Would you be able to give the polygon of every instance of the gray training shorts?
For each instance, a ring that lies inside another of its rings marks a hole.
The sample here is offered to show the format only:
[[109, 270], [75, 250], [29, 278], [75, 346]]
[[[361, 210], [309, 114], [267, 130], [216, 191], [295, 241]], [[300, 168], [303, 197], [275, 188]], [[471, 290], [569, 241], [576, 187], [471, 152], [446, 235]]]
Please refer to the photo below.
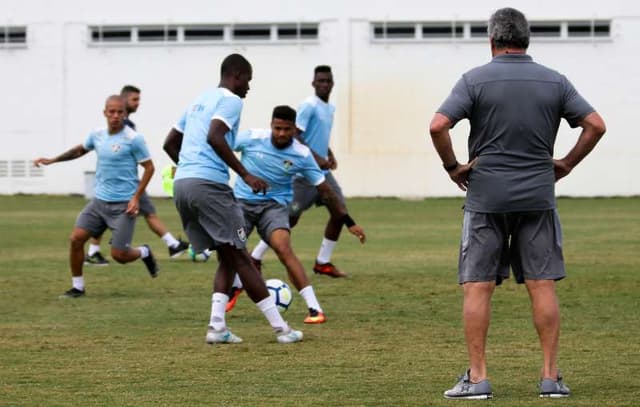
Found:
[[287, 207], [273, 200], [259, 201], [250, 201], [240, 199], [240, 203], [243, 209], [247, 233], [249, 235], [255, 227], [263, 241], [270, 243], [271, 234], [278, 229], [290, 230], [289, 217], [289, 212]]
[[[291, 216], [298, 217], [305, 211], [310, 208], [314, 203], [317, 206], [324, 206], [325, 204], [317, 190], [317, 187], [310, 183], [304, 177], [295, 177], [293, 183], [293, 197], [292, 201], [289, 205], [289, 212]], [[332, 174], [329, 172], [324, 175], [326, 180], [336, 194], [342, 205], [346, 207], [346, 203], [340, 187]]]
[[100, 237], [108, 227], [112, 232], [111, 247], [124, 250], [130, 247], [132, 241], [136, 220], [136, 216], [131, 216], [126, 213], [128, 202], [107, 202], [95, 198], [90, 200], [78, 216], [76, 220], [75, 226], [87, 230], [92, 237]]
[[460, 284], [467, 282], [495, 281], [498, 285], [509, 276], [510, 266], [518, 284], [528, 280], [559, 280], [566, 277], [562, 251], [562, 235], [560, 221], [555, 209], [539, 211], [507, 213], [483, 213], [464, 211], [464, 215], [459, 259], [458, 280]]
[[228, 244], [240, 249], [245, 248], [247, 237], [245, 229], [245, 222], [242, 210], [233, 193], [232, 189], [227, 185], [197, 178], [177, 179], [174, 184], [174, 201], [183, 224], [183, 228], [196, 252], [200, 252], [205, 249], [217, 247], [223, 244]]

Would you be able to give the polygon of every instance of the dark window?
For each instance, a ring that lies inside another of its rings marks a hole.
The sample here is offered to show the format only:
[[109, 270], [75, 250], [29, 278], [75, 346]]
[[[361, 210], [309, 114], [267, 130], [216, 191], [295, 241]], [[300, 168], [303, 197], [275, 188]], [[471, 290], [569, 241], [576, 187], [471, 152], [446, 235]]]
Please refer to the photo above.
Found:
[[569, 22], [568, 27], [568, 33], [569, 37], [588, 37], [593, 36], [602, 37], [606, 37], [610, 36], [610, 22]]
[[400, 24], [394, 23], [388, 24], [378, 23], [374, 25], [374, 38], [415, 38], [415, 24]]
[[448, 25], [424, 24], [422, 28], [422, 32], [423, 38], [447, 38], [455, 36], [457, 38], [461, 38], [463, 35], [463, 26], [453, 26], [449, 24]]
[[91, 38], [93, 42], [127, 42], [131, 41], [131, 29], [129, 28], [96, 27], [92, 27], [91, 30]]
[[177, 28], [169, 28], [159, 27], [157, 28], [138, 28], [138, 41], [177, 41]]
[[488, 35], [488, 31], [487, 33], [488, 28], [487, 24], [472, 24], [470, 27], [470, 33], [472, 38], [487, 37]]
[[311, 25], [305, 24], [300, 26], [294, 25], [286, 25], [278, 26], [277, 31], [278, 39], [318, 39], [318, 25]]
[[270, 40], [271, 31], [270, 27], [266, 26], [237, 26], [233, 28], [233, 39], [238, 40]]
[[531, 37], [560, 37], [561, 31], [560, 24], [555, 23], [547, 24], [540, 23], [536, 24], [531, 24], [530, 27]]
[[184, 32], [184, 37], [185, 41], [196, 41], [219, 40], [223, 40], [224, 36], [224, 29], [221, 27], [185, 27]]
[[26, 27], [0, 27], [0, 43], [8, 43], [13, 44], [26, 43]]

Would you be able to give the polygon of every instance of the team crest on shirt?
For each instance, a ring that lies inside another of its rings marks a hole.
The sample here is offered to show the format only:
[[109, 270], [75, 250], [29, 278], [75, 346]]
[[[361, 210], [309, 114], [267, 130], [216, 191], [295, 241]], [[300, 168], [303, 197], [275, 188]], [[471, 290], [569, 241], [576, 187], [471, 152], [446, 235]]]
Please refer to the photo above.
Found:
[[293, 162], [289, 160], [284, 160], [283, 163], [284, 169], [287, 171], [293, 166]]
[[238, 239], [239, 238], [241, 242], [245, 242], [247, 240], [247, 236], [244, 228], [241, 228], [237, 230]]
[[115, 153], [119, 152], [121, 148], [120, 144], [112, 144], [111, 147], [112, 151]]

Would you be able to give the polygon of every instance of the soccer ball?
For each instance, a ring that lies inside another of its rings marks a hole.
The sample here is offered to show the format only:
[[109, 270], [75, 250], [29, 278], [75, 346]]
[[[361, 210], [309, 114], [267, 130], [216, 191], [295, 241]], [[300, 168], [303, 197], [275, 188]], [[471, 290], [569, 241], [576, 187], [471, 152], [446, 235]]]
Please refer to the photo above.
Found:
[[190, 258], [193, 262], [207, 262], [210, 256], [210, 252], [208, 250], [198, 253], [197, 254], [190, 243], [188, 249], [188, 254]]
[[271, 297], [274, 299], [276, 305], [281, 313], [287, 310], [291, 304], [293, 299], [293, 295], [291, 290], [289, 286], [284, 281], [277, 279], [269, 279], [265, 282]]

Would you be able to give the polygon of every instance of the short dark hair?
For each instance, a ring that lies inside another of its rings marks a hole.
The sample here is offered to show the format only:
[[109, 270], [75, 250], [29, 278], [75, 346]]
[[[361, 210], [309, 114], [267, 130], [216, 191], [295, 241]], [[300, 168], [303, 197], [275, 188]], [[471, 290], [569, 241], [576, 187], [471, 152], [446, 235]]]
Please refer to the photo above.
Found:
[[314, 71], [314, 75], [318, 73], [332, 73], [331, 68], [329, 65], [319, 65], [315, 67]]
[[296, 112], [292, 107], [285, 105], [281, 105], [275, 107], [272, 114], [272, 119], [279, 119], [289, 121], [295, 123], [296, 119]]
[[131, 85], [127, 85], [123, 86], [120, 92], [120, 95], [124, 96], [130, 93], [141, 93], [141, 91], [138, 87]]
[[488, 24], [488, 33], [496, 48], [501, 49], [510, 47], [522, 49], [527, 49], [529, 45], [530, 33], [529, 23], [523, 13], [513, 8], [503, 8], [496, 11], [490, 18]]
[[221, 65], [221, 78], [229, 75], [246, 73], [250, 73], [252, 69], [250, 63], [246, 58], [239, 54], [231, 54], [224, 59]]

